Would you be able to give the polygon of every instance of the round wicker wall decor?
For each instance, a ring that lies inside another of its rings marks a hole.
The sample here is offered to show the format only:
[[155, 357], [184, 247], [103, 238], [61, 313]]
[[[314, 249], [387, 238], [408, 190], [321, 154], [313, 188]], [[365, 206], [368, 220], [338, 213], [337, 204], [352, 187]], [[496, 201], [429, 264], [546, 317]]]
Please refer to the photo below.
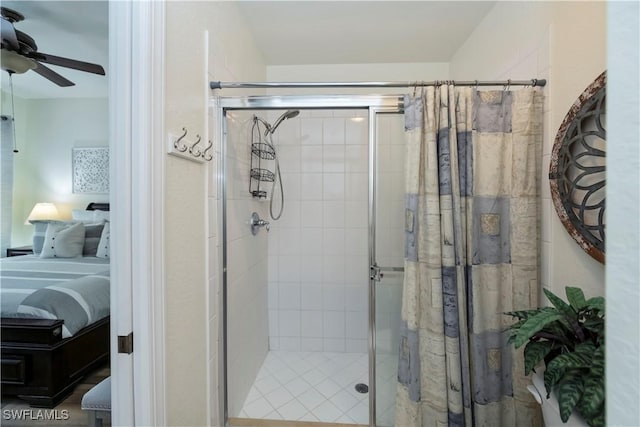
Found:
[[568, 111], [557, 133], [551, 155], [549, 175], [552, 199], [556, 211], [565, 228], [582, 249], [595, 259], [603, 263], [605, 259], [605, 196], [606, 172], [605, 168], [606, 154], [606, 70], [588, 86]]

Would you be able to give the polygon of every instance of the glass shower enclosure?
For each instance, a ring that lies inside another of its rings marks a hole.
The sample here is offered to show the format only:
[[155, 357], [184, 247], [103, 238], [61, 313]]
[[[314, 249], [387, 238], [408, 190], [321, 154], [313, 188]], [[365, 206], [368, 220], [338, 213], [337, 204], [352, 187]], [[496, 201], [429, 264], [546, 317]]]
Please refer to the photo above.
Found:
[[[343, 96], [277, 96], [216, 98], [214, 104], [220, 125], [221, 157], [220, 171], [223, 244], [220, 270], [222, 274], [224, 369], [223, 384], [225, 421], [230, 425], [243, 425], [244, 418], [259, 426], [261, 420], [313, 421], [317, 422], [386, 426], [394, 424], [394, 413], [404, 251], [404, 144], [401, 96]], [[284, 201], [283, 215], [276, 221], [270, 215], [271, 198], [275, 206]], [[269, 156], [262, 157], [251, 147], [266, 142]], [[259, 166], [260, 174], [251, 172]], [[279, 193], [279, 179], [284, 193]]]

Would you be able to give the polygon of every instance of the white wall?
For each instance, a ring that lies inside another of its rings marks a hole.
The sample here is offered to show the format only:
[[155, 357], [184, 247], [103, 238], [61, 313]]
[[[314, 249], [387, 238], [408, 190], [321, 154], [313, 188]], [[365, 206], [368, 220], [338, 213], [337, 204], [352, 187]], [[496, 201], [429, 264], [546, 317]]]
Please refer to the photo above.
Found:
[[[382, 63], [378, 64], [327, 64], [267, 66], [267, 80], [272, 82], [305, 81], [331, 82], [350, 81], [406, 81], [429, 80], [441, 80], [449, 78], [449, 63]], [[402, 94], [408, 92], [407, 88], [365, 88], [361, 89], [353, 88], [328, 88], [326, 89], [270, 89], [268, 93], [281, 94], [343, 94], [347, 93], [354, 94]]]
[[607, 272], [607, 351], [606, 355], [607, 407], [607, 424], [613, 426], [640, 426], [640, 410], [637, 405], [640, 400], [640, 337], [638, 331], [640, 320], [640, 289], [638, 285], [640, 274], [640, 202], [640, 147], [638, 143], [640, 128], [640, 83], [639, 74], [640, 8], [638, 2], [610, 2], [608, 9], [608, 105], [608, 132], [609, 149], [607, 153], [607, 217], [608, 221]]
[[606, 68], [606, 4], [602, 2], [498, 2], [453, 57], [451, 63], [451, 77], [455, 79], [474, 80], [546, 78], [548, 82], [545, 88], [544, 123], [544, 134], [541, 185], [542, 213], [541, 284], [564, 297], [564, 286], [581, 286], [587, 296], [604, 295], [604, 266], [591, 258], [571, 238], [559, 220], [551, 202], [548, 175], [550, 154], [557, 130], [569, 108], [586, 87]]
[[[108, 202], [109, 198], [108, 194], [73, 194], [72, 189], [72, 147], [108, 147], [108, 98], [16, 99], [16, 136], [19, 153], [15, 154], [14, 174], [13, 219], [12, 246], [31, 245], [33, 225], [24, 225], [25, 220], [36, 202], [50, 202], [54, 203], [63, 219], [71, 219], [71, 209], [84, 209], [89, 202]], [[3, 113], [9, 114], [11, 109], [5, 109], [3, 95]]]
[[[253, 43], [247, 26], [233, 2], [168, 1], [166, 5], [165, 129], [167, 133], [179, 134], [184, 125], [193, 136], [197, 133], [217, 144], [214, 161], [203, 165], [170, 156], [166, 156], [165, 171], [166, 186], [165, 195], [166, 314], [166, 354], [167, 421], [169, 425], [221, 425], [218, 401], [220, 386], [220, 316], [222, 303], [219, 292], [219, 230], [217, 226], [219, 189], [217, 178], [220, 162], [220, 148], [217, 136], [218, 122], [208, 123], [208, 99], [211, 93], [207, 85], [208, 80], [265, 80], [265, 68], [260, 54]], [[205, 43], [205, 30], [210, 32]], [[234, 93], [225, 89], [225, 96]]]

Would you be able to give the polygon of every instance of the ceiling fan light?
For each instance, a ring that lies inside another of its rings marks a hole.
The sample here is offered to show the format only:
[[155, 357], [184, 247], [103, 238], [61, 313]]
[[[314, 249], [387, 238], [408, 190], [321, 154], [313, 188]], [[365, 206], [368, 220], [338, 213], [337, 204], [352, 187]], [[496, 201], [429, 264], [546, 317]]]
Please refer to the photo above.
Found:
[[14, 52], [3, 49], [0, 52], [0, 62], [2, 69], [7, 71], [13, 73], [21, 74], [32, 69], [36, 68], [37, 64], [35, 60], [28, 58]]

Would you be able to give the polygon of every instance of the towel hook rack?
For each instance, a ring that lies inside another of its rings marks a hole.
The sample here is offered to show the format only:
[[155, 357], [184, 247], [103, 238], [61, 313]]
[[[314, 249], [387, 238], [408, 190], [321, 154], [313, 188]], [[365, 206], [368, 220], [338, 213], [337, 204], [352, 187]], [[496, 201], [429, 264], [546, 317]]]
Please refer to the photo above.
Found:
[[179, 151], [179, 152], [183, 152], [187, 150], [188, 146], [181, 141], [186, 137], [187, 133], [187, 130], [185, 126], [181, 129], [183, 130], [183, 134], [176, 139], [173, 145], [175, 149]]
[[211, 149], [212, 151], [213, 143], [210, 139], [209, 142], [209, 143], [205, 150], [202, 153], [202, 157], [207, 161], [211, 161], [213, 157], [213, 156], [211, 153], [207, 154]]
[[201, 152], [200, 150], [195, 148], [200, 142], [201, 140], [201, 138], [199, 134], [196, 134], [196, 138], [197, 138], [195, 143], [189, 147], [189, 153], [196, 157], [200, 157], [202, 153]]

